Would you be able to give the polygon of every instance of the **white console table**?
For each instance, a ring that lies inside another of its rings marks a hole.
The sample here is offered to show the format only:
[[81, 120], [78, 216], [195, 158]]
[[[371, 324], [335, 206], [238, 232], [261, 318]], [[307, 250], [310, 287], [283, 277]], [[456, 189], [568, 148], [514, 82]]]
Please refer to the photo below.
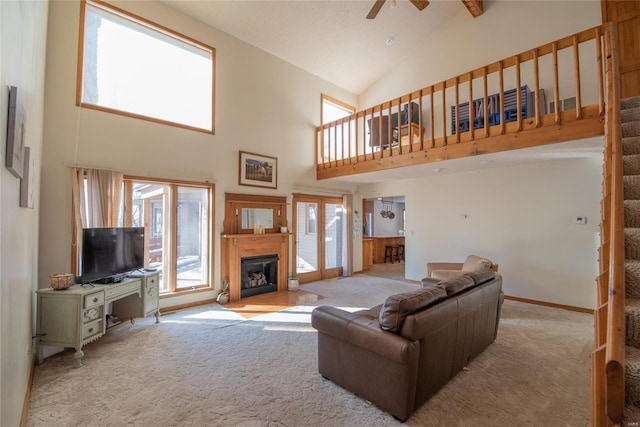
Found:
[[103, 336], [106, 331], [106, 308], [113, 302], [112, 314], [120, 318], [145, 317], [155, 313], [157, 324], [159, 320], [159, 272], [133, 274], [117, 284], [74, 285], [65, 290], [55, 290], [51, 288], [37, 290], [37, 315], [36, 324], [38, 364], [43, 362], [43, 346], [75, 347], [76, 368], [82, 366], [83, 346]]

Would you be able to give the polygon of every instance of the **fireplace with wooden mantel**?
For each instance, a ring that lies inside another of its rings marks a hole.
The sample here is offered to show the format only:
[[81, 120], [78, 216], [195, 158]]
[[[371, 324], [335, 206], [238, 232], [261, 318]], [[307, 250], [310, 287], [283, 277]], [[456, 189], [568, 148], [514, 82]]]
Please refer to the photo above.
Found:
[[[221, 278], [229, 282], [229, 293], [231, 301], [265, 292], [278, 291], [286, 291], [289, 261], [289, 245], [291, 232], [280, 233], [281, 227], [287, 227], [286, 204], [286, 197], [226, 193], [225, 208], [224, 230], [221, 236]], [[253, 230], [264, 228], [264, 234], [255, 234]], [[245, 266], [243, 270], [243, 259]]]

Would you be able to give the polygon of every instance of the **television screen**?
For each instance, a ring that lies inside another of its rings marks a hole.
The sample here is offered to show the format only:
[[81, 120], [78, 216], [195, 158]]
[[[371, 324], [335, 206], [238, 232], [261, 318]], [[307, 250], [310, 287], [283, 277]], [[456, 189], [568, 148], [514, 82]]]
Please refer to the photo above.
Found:
[[81, 283], [99, 282], [106, 283], [122, 280], [131, 271], [144, 267], [144, 227], [118, 227], [114, 228], [83, 228], [81, 268]]

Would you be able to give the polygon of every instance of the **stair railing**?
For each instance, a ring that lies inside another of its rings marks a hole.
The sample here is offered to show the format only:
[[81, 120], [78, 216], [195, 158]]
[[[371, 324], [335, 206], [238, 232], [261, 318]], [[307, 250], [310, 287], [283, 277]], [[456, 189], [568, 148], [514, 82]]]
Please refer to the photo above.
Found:
[[614, 24], [608, 23], [605, 28], [605, 70], [606, 90], [605, 143], [603, 174], [603, 189], [600, 256], [600, 271], [597, 279], [598, 291], [598, 307], [595, 313], [595, 331], [596, 347], [592, 355], [592, 422], [594, 426], [620, 425], [624, 416], [625, 398], [625, 300], [624, 195], [620, 105], [620, 82], [618, 57]]

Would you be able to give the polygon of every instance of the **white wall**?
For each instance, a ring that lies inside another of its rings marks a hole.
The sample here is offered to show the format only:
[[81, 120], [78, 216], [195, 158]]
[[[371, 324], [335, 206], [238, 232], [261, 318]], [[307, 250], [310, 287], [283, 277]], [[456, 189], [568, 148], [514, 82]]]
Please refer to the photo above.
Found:
[[[210, 45], [216, 48], [216, 136], [75, 107], [75, 96], [79, 1], [52, 1], [50, 9], [46, 109], [42, 205], [47, 213], [47, 220], [42, 222], [40, 279], [44, 279], [53, 272], [69, 270], [70, 261], [70, 205], [69, 166], [75, 164], [89, 167], [115, 169], [131, 175], [213, 181], [216, 185], [215, 228], [215, 285], [219, 286], [220, 258], [220, 233], [222, 229], [225, 192], [258, 193], [289, 196], [295, 189], [304, 188], [306, 192], [318, 185], [315, 179], [315, 128], [320, 122], [320, 94], [324, 93], [348, 103], [355, 104], [356, 96], [219, 31], [181, 14], [159, 3], [148, 1], [115, 3], [120, 7]], [[278, 157], [278, 189], [274, 190], [238, 186], [238, 149]], [[214, 293], [199, 293], [195, 296], [160, 300], [162, 307], [210, 298]], [[344, 184], [337, 189], [351, 194], [355, 186]]]
[[[43, 110], [45, 56], [48, 2], [22, 1], [0, 1], [0, 134], [2, 138], [0, 153], [1, 165], [0, 174], [0, 426], [17, 426], [20, 422], [24, 400], [33, 361], [32, 350], [33, 318], [37, 285], [39, 194], [40, 165], [42, 153]], [[36, 162], [35, 179], [35, 209], [19, 208], [20, 180], [14, 176], [4, 167], [8, 104], [8, 86], [18, 86], [18, 97], [24, 108], [26, 121], [25, 145], [30, 147]]]
[[[595, 278], [597, 274], [597, 249], [599, 234], [602, 157], [584, 159], [556, 160], [543, 163], [454, 174], [445, 174], [391, 183], [362, 186], [359, 191], [366, 196], [372, 194], [389, 194], [400, 186], [405, 190], [406, 214], [406, 278], [416, 280], [426, 277], [426, 263], [442, 261], [462, 262], [470, 253], [484, 256], [499, 264], [499, 271], [504, 275], [504, 291], [507, 295], [585, 308], [595, 308]], [[575, 225], [576, 216], [588, 216], [587, 225]]]

